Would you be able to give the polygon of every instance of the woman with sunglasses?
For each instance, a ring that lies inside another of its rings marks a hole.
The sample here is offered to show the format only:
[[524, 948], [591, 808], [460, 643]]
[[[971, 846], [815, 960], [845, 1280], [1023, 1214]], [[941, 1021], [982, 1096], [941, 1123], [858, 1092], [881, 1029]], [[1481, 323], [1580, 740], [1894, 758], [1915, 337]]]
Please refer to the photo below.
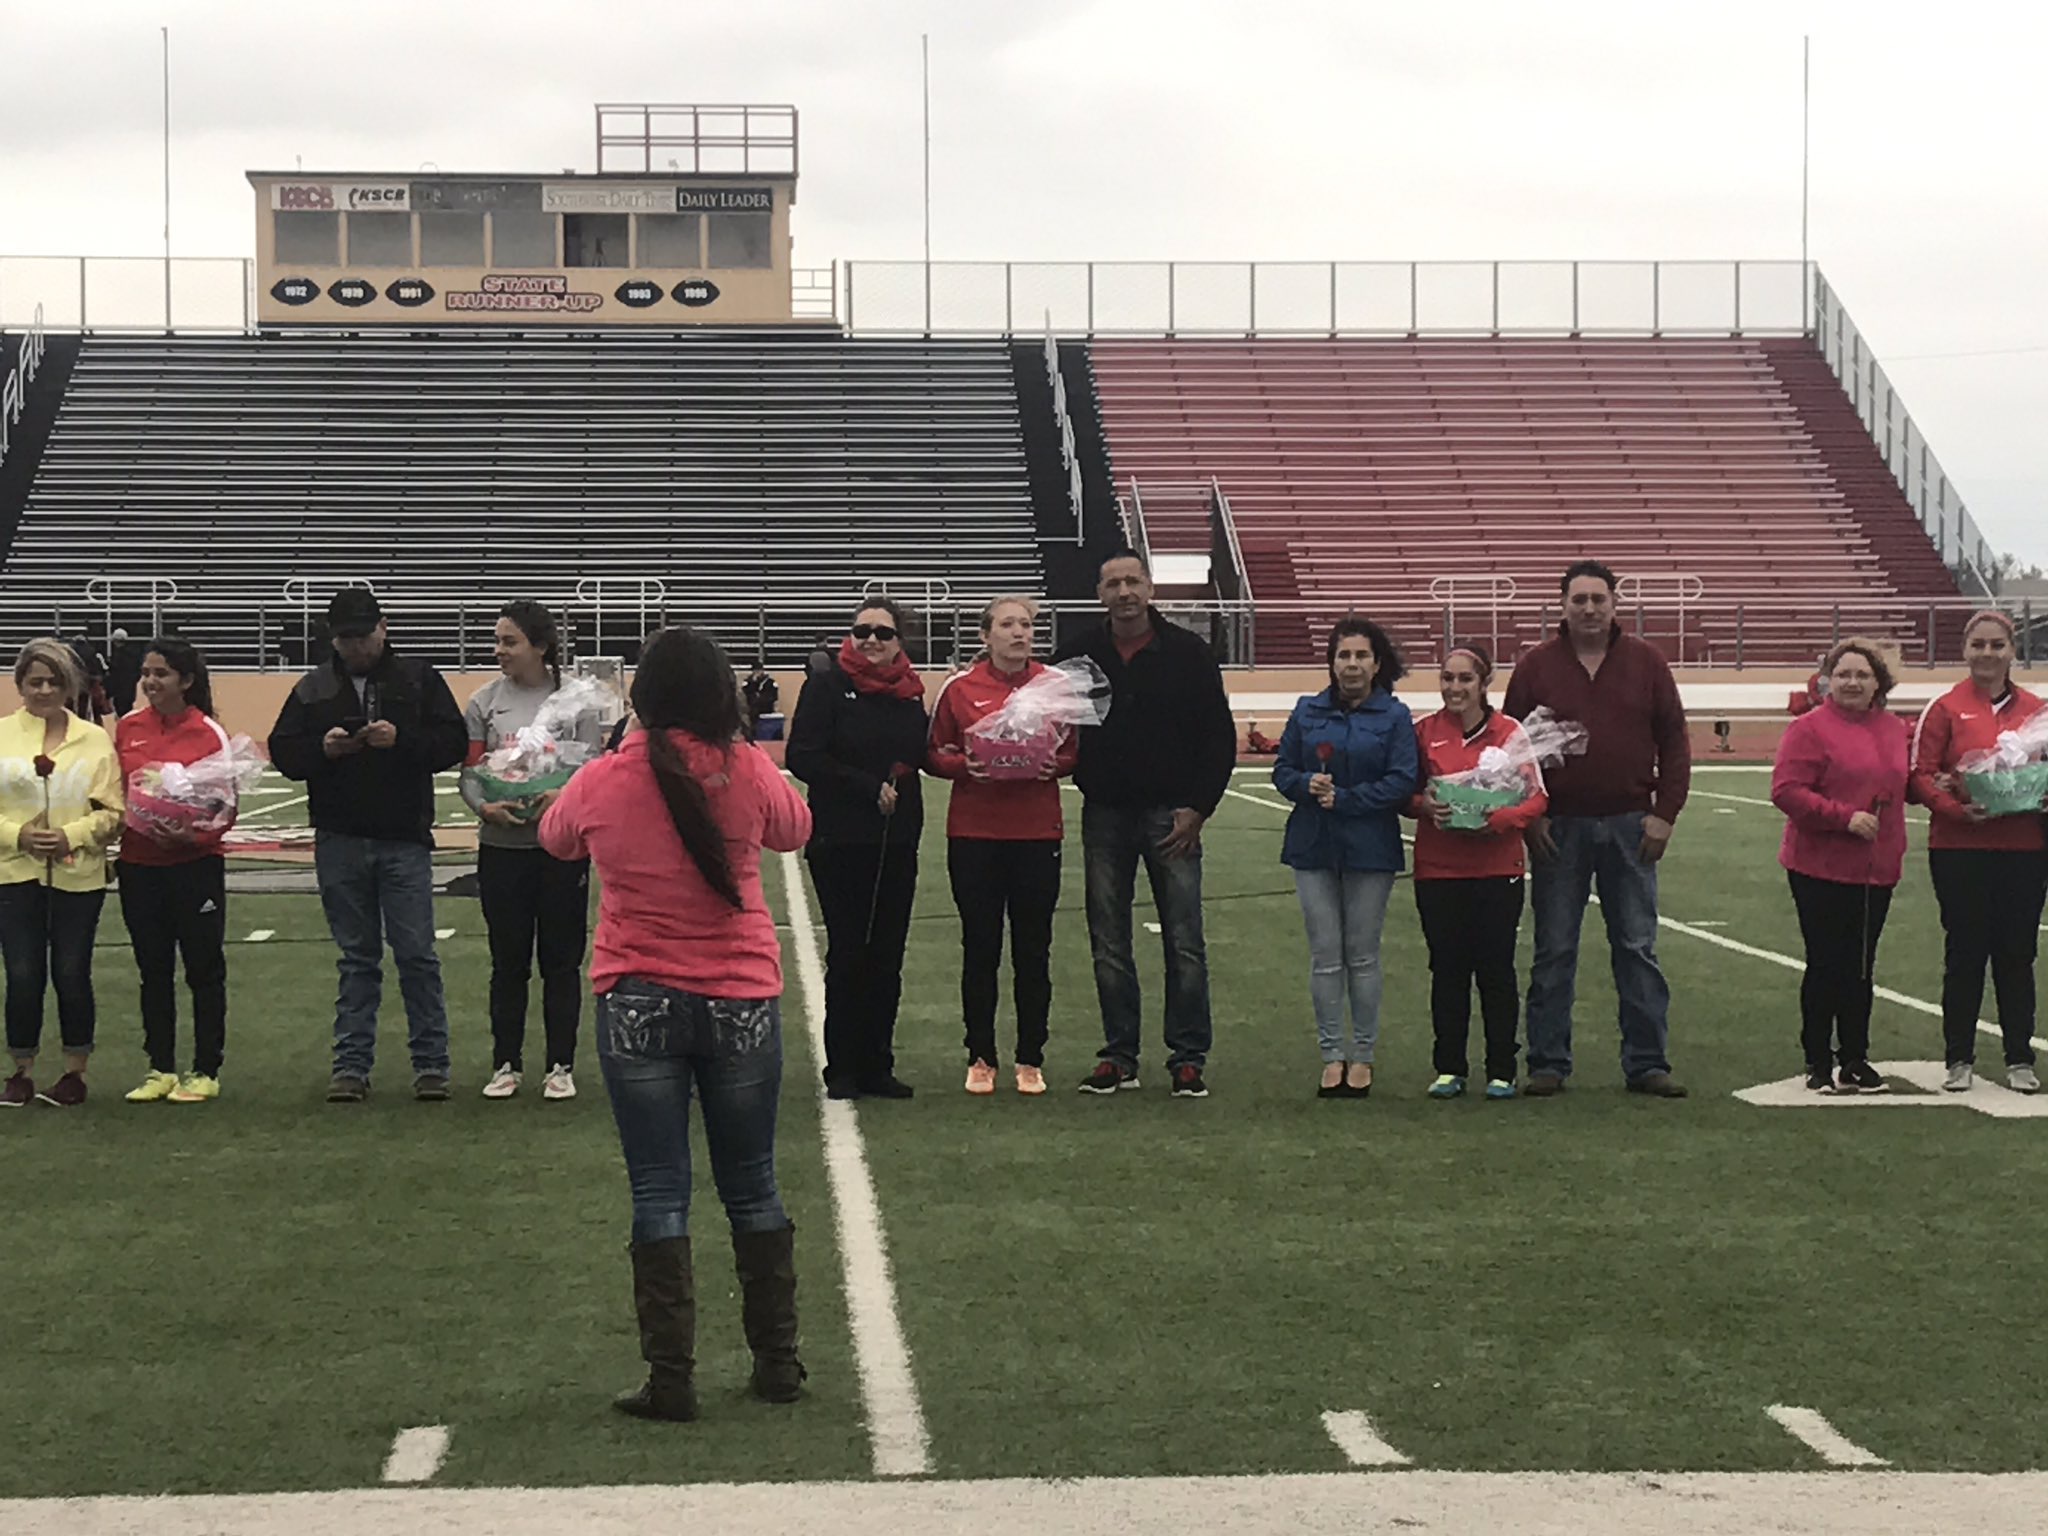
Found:
[[925, 758], [929, 722], [923, 684], [903, 648], [903, 614], [893, 601], [879, 597], [863, 604], [830, 666], [807, 677], [790, 726], [786, 761], [791, 772], [808, 786], [814, 829], [806, 854], [827, 932], [824, 1078], [831, 1098], [910, 1098], [914, 1090], [895, 1077], [892, 1043], [915, 888], [922, 817], [919, 772]]

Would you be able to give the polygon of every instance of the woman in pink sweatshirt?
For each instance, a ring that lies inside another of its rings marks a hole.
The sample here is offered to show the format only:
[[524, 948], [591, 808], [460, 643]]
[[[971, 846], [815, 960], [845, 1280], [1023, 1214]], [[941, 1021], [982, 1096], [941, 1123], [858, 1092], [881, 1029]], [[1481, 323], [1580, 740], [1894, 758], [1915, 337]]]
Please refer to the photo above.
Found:
[[780, 943], [761, 887], [761, 852], [801, 850], [812, 831], [809, 808], [758, 747], [744, 741], [736, 676], [720, 647], [706, 634], [678, 628], [661, 631], [643, 650], [630, 692], [637, 727], [615, 753], [586, 764], [540, 822], [540, 844], [559, 860], [592, 859], [602, 886], [590, 981], [597, 996], [597, 1051], [627, 1164], [633, 1207], [631, 1251], [636, 1309], [648, 1382], [615, 1405], [633, 1416], [684, 1421], [694, 1418], [695, 1287], [688, 1226], [691, 1185], [689, 1110], [693, 1089], [702, 1107], [714, 1178], [731, 1227], [756, 1396], [772, 1402], [796, 1401], [805, 1372], [799, 1360], [792, 1225], [778, 1197], [773, 1143], [782, 1064]]
[[1782, 740], [1773, 772], [1771, 800], [1788, 818], [1779, 856], [1791, 886], [1805, 949], [1806, 968], [1801, 988], [1802, 1034], [1810, 1091], [1881, 1091], [1886, 1084], [1869, 1062], [1875, 954], [1904, 856], [1910, 729], [1884, 706], [1895, 681], [1882, 651], [1870, 641], [1852, 638], [1835, 645], [1822, 668], [1830, 688], [1826, 700], [1791, 724]]

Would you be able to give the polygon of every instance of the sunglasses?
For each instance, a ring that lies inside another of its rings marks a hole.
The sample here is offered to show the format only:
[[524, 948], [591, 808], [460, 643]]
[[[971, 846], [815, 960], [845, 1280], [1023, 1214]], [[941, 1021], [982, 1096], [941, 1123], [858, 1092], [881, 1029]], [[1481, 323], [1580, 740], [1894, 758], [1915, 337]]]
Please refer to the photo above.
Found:
[[852, 637], [857, 640], [865, 640], [873, 638], [886, 642], [896, 640], [899, 632], [893, 627], [888, 625], [855, 624], [850, 630]]

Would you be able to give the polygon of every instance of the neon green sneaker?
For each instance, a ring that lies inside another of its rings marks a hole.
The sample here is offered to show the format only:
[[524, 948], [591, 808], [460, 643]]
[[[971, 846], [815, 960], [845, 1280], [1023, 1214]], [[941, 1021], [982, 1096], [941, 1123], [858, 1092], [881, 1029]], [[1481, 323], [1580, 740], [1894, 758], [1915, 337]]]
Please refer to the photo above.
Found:
[[217, 1078], [194, 1074], [185, 1077], [168, 1096], [172, 1103], [196, 1103], [209, 1101], [219, 1097], [220, 1086]]
[[177, 1074], [150, 1072], [139, 1086], [125, 1095], [127, 1102], [136, 1104], [158, 1102], [171, 1097], [180, 1086]]
[[1466, 1085], [1464, 1078], [1448, 1074], [1437, 1077], [1427, 1090], [1428, 1096], [1439, 1099], [1448, 1099], [1460, 1096], [1464, 1093]]

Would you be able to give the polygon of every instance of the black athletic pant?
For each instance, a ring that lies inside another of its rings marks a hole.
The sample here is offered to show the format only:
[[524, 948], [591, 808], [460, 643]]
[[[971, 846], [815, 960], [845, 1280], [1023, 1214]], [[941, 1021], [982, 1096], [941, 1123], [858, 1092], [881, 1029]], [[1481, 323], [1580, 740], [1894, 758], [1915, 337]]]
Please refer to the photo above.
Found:
[[903, 964], [916, 886], [918, 853], [914, 844], [880, 844], [812, 844], [806, 854], [827, 931], [824, 1077], [828, 1084], [877, 1085], [894, 1075], [893, 1035], [901, 997]]
[[582, 970], [588, 931], [589, 862], [558, 860], [541, 848], [511, 848], [482, 845], [478, 851], [478, 887], [488, 932], [491, 961], [489, 996], [494, 1062], [522, 1071], [530, 977], [537, 948], [542, 987], [542, 1011], [548, 1066], [574, 1067], [583, 991]]
[[1471, 1017], [1471, 993], [1476, 982], [1482, 1015], [1488, 1080], [1515, 1081], [1519, 1003], [1515, 962], [1518, 925], [1524, 902], [1524, 881], [1519, 877], [1414, 880], [1413, 885], [1429, 956], [1435, 1072], [1469, 1078], [1468, 1042]]
[[961, 922], [962, 954], [961, 999], [968, 1059], [999, 1065], [995, 1030], [1005, 917], [1009, 924], [1017, 1032], [1015, 1062], [1042, 1068], [1048, 1034], [1052, 990], [1050, 960], [1054, 917], [1061, 885], [1061, 842], [952, 838], [948, 847], [948, 874]]
[[1845, 1067], [1869, 1061], [1875, 957], [1893, 894], [1892, 888], [1830, 881], [1787, 871], [1804, 944], [1806, 967], [1800, 989], [1803, 1052], [1809, 1071], [1826, 1073], [1837, 1063]]
[[177, 1072], [176, 966], [181, 954], [193, 1008], [193, 1073], [217, 1078], [223, 1065], [227, 1009], [225, 941], [226, 901], [224, 856], [215, 855], [175, 865], [151, 866], [124, 862], [119, 866], [118, 887], [122, 913], [140, 975], [140, 1003], [145, 1047], [152, 1072]]
[[2035, 1011], [2034, 965], [2038, 928], [2048, 887], [2048, 855], [2038, 852], [1961, 849], [1931, 849], [1930, 868], [1945, 936], [1942, 1008], [1946, 1060], [1950, 1065], [1975, 1061], [1976, 1023], [1982, 1003], [1986, 964], [1990, 965], [2007, 1065], [2034, 1063], [2031, 1041]]

